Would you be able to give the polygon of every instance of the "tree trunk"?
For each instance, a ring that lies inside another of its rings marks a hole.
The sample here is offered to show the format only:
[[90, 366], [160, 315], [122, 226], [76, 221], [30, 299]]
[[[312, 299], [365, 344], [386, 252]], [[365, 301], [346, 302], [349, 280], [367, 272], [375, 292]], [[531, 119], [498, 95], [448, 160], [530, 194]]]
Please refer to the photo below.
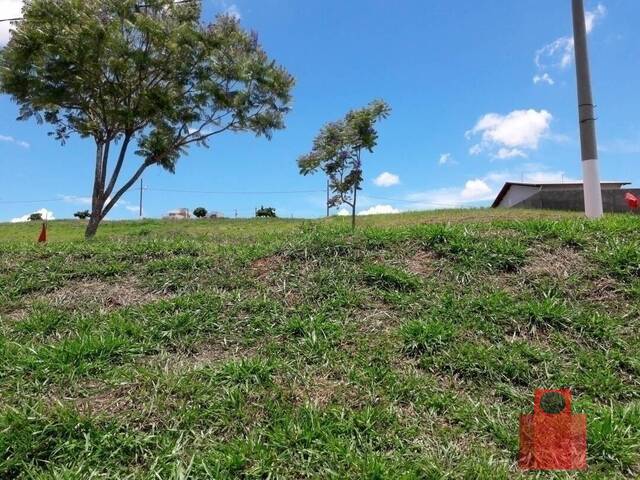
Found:
[[139, 167], [134, 174], [117, 192], [112, 195], [113, 190], [117, 182], [131, 137], [131, 133], [127, 133], [124, 138], [118, 159], [108, 184], [106, 183], [108, 157], [110, 144], [113, 139], [109, 139], [105, 142], [98, 140], [96, 142], [96, 159], [91, 214], [85, 232], [85, 238], [90, 240], [96, 233], [99, 225], [102, 220], [116, 204], [125, 192], [137, 181], [148, 166], [158, 163], [158, 158], [145, 160]]
[[92, 197], [92, 202], [91, 215], [85, 231], [85, 239], [91, 239], [95, 234], [102, 217], [102, 211], [104, 204], [104, 200], [103, 196], [104, 192], [104, 178], [105, 160], [104, 156], [105, 152], [105, 143], [96, 140], [96, 151], [95, 164], [94, 181]]
[[100, 217], [94, 217], [94, 216], [93, 212], [91, 216], [89, 219], [85, 232], [85, 239], [90, 239], [94, 237], [97, 231], [100, 221]]
[[355, 230], [356, 224], [356, 214], [357, 194], [357, 185], [354, 185], [353, 201], [352, 210], [352, 230]]

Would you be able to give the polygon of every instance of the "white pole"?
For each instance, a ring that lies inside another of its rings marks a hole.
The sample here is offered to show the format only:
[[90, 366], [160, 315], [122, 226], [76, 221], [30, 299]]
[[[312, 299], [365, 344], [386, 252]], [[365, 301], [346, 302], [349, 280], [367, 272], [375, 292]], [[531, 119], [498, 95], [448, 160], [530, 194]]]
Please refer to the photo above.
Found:
[[585, 213], [588, 218], [596, 219], [602, 216], [603, 210], [596, 138], [594, 105], [592, 97], [585, 18], [583, 0], [572, 0], [572, 5], [577, 84], [582, 163]]

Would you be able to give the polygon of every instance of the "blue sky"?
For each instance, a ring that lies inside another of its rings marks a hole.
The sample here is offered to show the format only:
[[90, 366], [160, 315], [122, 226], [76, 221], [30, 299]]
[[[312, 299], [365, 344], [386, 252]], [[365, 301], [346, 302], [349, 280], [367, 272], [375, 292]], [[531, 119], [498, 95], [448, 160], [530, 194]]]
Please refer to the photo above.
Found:
[[[574, 68], [571, 35], [570, 0], [417, 0], [235, 0], [203, 0], [205, 22], [222, 10], [238, 14], [245, 28], [256, 30], [266, 51], [296, 77], [293, 108], [287, 119], [287, 129], [276, 133], [271, 141], [248, 134], [231, 134], [214, 138], [209, 149], [194, 149], [179, 162], [175, 176], [156, 167], [144, 175], [145, 216], [156, 217], [173, 208], [202, 206], [228, 215], [251, 216], [256, 205], [275, 206], [280, 216], [314, 217], [324, 215], [324, 176], [300, 177], [295, 159], [310, 149], [313, 138], [323, 123], [342, 117], [347, 110], [364, 105], [374, 98], [383, 98], [394, 108], [391, 117], [380, 124], [379, 147], [364, 159], [365, 177], [359, 212], [391, 211], [488, 204], [505, 180], [568, 180], [581, 179]], [[602, 180], [640, 181], [640, 98], [637, 85], [640, 72], [639, 2], [626, 0], [586, 1], [594, 95], [597, 107]], [[47, 136], [47, 128], [31, 122], [16, 122], [17, 108], [6, 95], [0, 98], [0, 221], [7, 221], [44, 208], [60, 219], [86, 208], [92, 185], [93, 142], [75, 138], [63, 147]], [[137, 218], [138, 192], [126, 194], [108, 218]], [[21, 1], [0, 0], [0, 17], [14, 16]], [[216, 194], [169, 192], [161, 190], [216, 192], [301, 192], [305, 193]], [[129, 172], [139, 159], [129, 156]], [[0, 41], [6, 41], [8, 33], [0, 30]]]

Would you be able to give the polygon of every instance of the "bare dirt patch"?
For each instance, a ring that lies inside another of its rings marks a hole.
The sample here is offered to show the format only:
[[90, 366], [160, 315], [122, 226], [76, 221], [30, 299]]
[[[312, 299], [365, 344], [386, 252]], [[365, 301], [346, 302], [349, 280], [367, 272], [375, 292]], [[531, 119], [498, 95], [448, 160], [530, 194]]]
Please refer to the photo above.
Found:
[[388, 305], [381, 300], [373, 300], [368, 304], [366, 308], [362, 308], [357, 310], [351, 315], [358, 326], [358, 330], [363, 333], [381, 333], [391, 331], [397, 324], [400, 319]]
[[527, 280], [543, 278], [551, 278], [558, 282], [574, 277], [584, 279], [580, 286], [574, 286], [566, 293], [581, 299], [595, 303], [610, 306], [616, 309], [626, 304], [623, 291], [621, 292], [615, 280], [606, 276], [601, 277], [594, 274], [594, 268], [583, 254], [567, 247], [554, 249], [539, 247], [528, 255], [529, 259], [521, 271], [515, 275], [516, 281], [521, 284]]
[[165, 352], [144, 358], [141, 362], [149, 365], [158, 367], [167, 372], [183, 372], [193, 370], [224, 363], [231, 361], [245, 360], [256, 355], [258, 347], [248, 347], [222, 342], [212, 343], [202, 344], [196, 347], [193, 352], [187, 353]]
[[405, 260], [405, 266], [406, 270], [413, 274], [424, 277], [429, 277], [435, 274], [439, 269], [438, 258], [434, 253], [423, 251], [419, 251]]
[[281, 255], [278, 254], [258, 259], [252, 262], [250, 268], [254, 276], [259, 279], [265, 279], [270, 276], [273, 272], [281, 269], [285, 262], [285, 258]]
[[27, 317], [29, 312], [27, 308], [19, 308], [15, 309], [9, 309], [9, 311], [5, 313], [0, 313], [0, 319], [4, 319], [8, 320], [12, 322], [19, 322], [23, 320]]
[[301, 404], [308, 403], [317, 408], [321, 408], [329, 404], [336, 397], [337, 391], [345, 386], [344, 382], [337, 380], [326, 378], [314, 378], [313, 381], [308, 383], [297, 385], [295, 389], [295, 395], [297, 402]]
[[589, 289], [587, 297], [594, 302], [617, 306], [616, 309], [626, 309], [628, 302], [624, 300], [624, 293], [620, 292], [615, 280], [609, 277], [601, 277], [593, 281], [593, 288]]
[[310, 405], [316, 408], [323, 408], [333, 403], [339, 403], [355, 407], [365, 401], [355, 387], [342, 379], [338, 379], [327, 376], [315, 375], [294, 381], [290, 386], [292, 398], [291, 399], [294, 405]]
[[75, 399], [74, 403], [79, 412], [88, 415], [103, 415], [111, 417], [129, 412], [138, 410], [140, 402], [136, 394], [139, 387], [135, 384], [124, 384], [116, 387], [112, 387], [106, 388], [92, 395], [82, 398]]
[[130, 306], [138, 306], [173, 297], [173, 295], [163, 291], [151, 291], [142, 286], [138, 280], [133, 277], [117, 278], [113, 283], [98, 279], [89, 279], [75, 280], [66, 284], [61, 287], [46, 293], [40, 292], [26, 296], [16, 308], [10, 308], [6, 313], [0, 314], [5, 318], [13, 322], [19, 322], [27, 318], [35, 304], [44, 304], [72, 312], [77, 311], [96, 311], [103, 313]]
[[544, 246], [535, 246], [528, 252], [526, 261], [522, 268], [515, 272], [507, 272], [487, 274], [483, 278], [483, 282], [507, 293], [514, 296], [519, 296], [527, 289], [527, 285], [534, 281], [545, 279], [551, 279], [556, 282], [561, 282], [572, 277], [587, 277], [590, 271], [588, 261], [581, 253], [566, 247], [554, 249]]
[[124, 307], [141, 305], [153, 302], [170, 296], [163, 292], [150, 291], [142, 287], [137, 279], [132, 277], [119, 278], [114, 282], [108, 282], [98, 279], [86, 279], [73, 281], [48, 293], [31, 296], [27, 299], [27, 306], [37, 302], [43, 302], [59, 308], [71, 310], [85, 309], [92, 306], [104, 312]]
[[528, 259], [521, 272], [526, 276], [531, 277], [549, 276], [558, 279], [566, 279], [573, 275], [584, 275], [588, 270], [589, 266], [587, 261], [581, 253], [566, 247], [562, 248], [550, 249], [547, 247], [536, 247], [533, 251], [528, 254]]
[[306, 260], [301, 262], [289, 260], [285, 255], [276, 254], [271, 256], [262, 258], [253, 262], [250, 267], [251, 272], [254, 277], [267, 287], [268, 291], [276, 298], [280, 298], [287, 307], [295, 307], [302, 301], [303, 289], [299, 286], [302, 280], [308, 278], [317, 267], [317, 263], [311, 260]]

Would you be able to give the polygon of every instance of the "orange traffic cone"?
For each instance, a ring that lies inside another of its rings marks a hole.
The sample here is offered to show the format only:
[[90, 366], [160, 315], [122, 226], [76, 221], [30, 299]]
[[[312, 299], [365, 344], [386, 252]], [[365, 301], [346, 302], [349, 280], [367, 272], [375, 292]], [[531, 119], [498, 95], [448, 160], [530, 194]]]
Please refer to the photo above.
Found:
[[47, 224], [43, 223], [41, 232], [38, 238], [38, 243], [43, 243], [47, 241], [47, 234], [46, 225]]

